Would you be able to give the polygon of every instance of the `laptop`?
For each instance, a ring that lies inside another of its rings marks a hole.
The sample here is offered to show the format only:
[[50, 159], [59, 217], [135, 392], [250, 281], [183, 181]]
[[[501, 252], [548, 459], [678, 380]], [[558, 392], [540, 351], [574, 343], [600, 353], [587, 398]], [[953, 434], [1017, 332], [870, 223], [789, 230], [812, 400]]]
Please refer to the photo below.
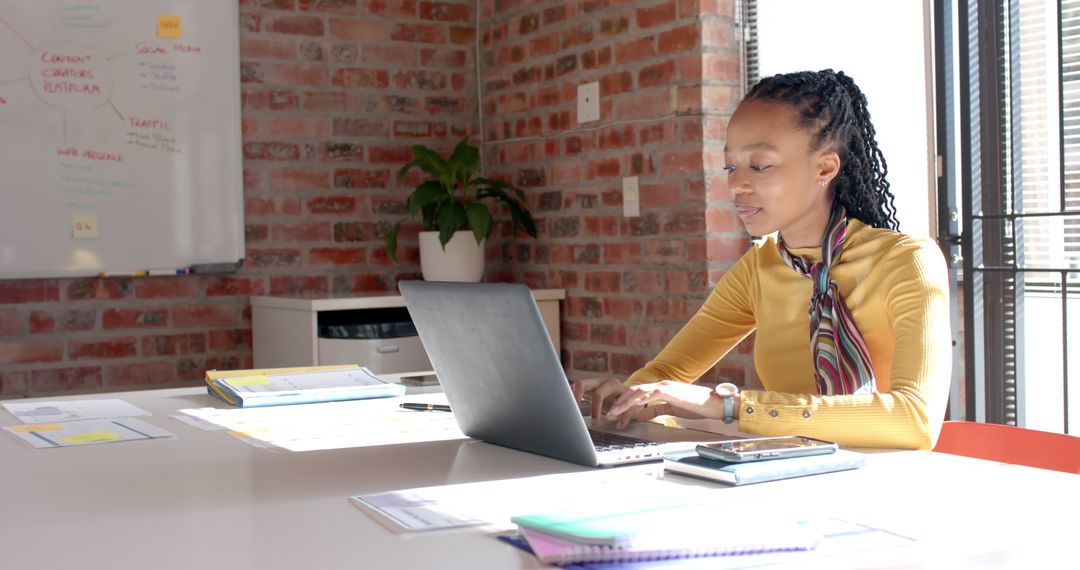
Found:
[[650, 422], [633, 422], [629, 428], [616, 433], [614, 427], [590, 429], [591, 418], [584, 417], [550, 339], [531, 291], [522, 284], [404, 281], [398, 284], [410, 315], [463, 434], [498, 445], [589, 466], [605, 466], [661, 460], [664, 453], [690, 450], [701, 441], [716, 441], [731, 438], [707, 432], [669, 427]]

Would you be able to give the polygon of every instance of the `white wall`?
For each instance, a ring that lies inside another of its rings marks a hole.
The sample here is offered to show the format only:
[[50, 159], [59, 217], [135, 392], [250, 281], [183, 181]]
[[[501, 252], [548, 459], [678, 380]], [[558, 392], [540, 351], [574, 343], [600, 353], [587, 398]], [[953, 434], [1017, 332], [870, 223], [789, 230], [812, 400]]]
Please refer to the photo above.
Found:
[[758, 16], [761, 76], [794, 71], [831, 68], [851, 76], [864, 92], [869, 102], [869, 109], [889, 171], [887, 179], [895, 196], [901, 230], [910, 234], [931, 235], [937, 230], [931, 220], [935, 209], [930, 121], [933, 111], [929, 95], [932, 78], [924, 20], [925, 0], [758, 0]]

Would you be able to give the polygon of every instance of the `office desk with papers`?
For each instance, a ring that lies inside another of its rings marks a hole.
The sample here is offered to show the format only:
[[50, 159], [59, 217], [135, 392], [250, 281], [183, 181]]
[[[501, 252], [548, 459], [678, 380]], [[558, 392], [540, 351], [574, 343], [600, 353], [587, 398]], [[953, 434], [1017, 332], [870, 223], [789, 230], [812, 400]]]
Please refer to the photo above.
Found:
[[[608, 469], [591, 469], [465, 438], [446, 423], [446, 412], [407, 412], [432, 419], [427, 429], [413, 416], [390, 417], [386, 407], [394, 401], [369, 400], [347, 411], [334, 404], [313, 404], [335, 413], [313, 413], [308, 406], [283, 406], [258, 417], [235, 415], [220, 402], [206, 395], [204, 387], [78, 396], [74, 399], [117, 398], [152, 413], [138, 418], [177, 437], [38, 450], [6, 432], [0, 435], [0, 567], [13, 570], [58, 568], [188, 570], [195, 568], [242, 570], [394, 568], [505, 569], [546, 567], [533, 556], [494, 537], [505, 530], [510, 515], [529, 514], [528, 493], [514, 492], [515, 478], [552, 476], [533, 488], [552, 495], [549, 506], [562, 500], [585, 501], [640, 480], [649, 492], [699, 497], [717, 505], [716, 533], [750, 515], [786, 521], [807, 516], [851, 521], [911, 538], [910, 546], [787, 561], [788, 567], [963, 568], [1019, 568], [1076, 564], [1073, 543], [1080, 534], [1080, 476], [928, 452], [871, 450], [863, 469], [735, 488], [662, 473], [660, 463]], [[444, 530], [402, 531], [357, 506], [350, 497], [489, 481], [498, 501], [463, 515], [476, 517], [477, 523]], [[409, 438], [330, 437], [309, 433], [319, 420], [345, 432], [362, 430], [364, 409], [369, 409], [379, 431], [391, 433], [400, 422]], [[279, 424], [291, 413], [310, 418], [283, 434]], [[20, 424], [18, 418], [0, 409], [0, 427]], [[439, 401], [440, 394], [408, 395], [409, 400]], [[564, 494], [550, 482], [567, 477]]]

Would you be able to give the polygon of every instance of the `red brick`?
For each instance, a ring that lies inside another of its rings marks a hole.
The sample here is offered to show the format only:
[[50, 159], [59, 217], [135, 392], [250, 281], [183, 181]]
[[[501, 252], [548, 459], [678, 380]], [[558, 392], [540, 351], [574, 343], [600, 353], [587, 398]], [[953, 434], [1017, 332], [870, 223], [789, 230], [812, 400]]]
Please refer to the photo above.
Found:
[[641, 245], [638, 243], [605, 243], [603, 246], [603, 261], [607, 264], [636, 264], [640, 262], [641, 258]]
[[648, 359], [642, 355], [634, 354], [628, 354], [612, 353], [608, 355], [612, 374], [629, 375], [635, 372], [646, 364]]
[[373, 274], [366, 274], [362, 275], [357, 275], [353, 276], [347, 290], [349, 292], [386, 292], [390, 290], [390, 287], [385, 276]]
[[435, 24], [407, 23], [397, 23], [391, 34], [391, 39], [395, 41], [414, 43], [424, 43], [439, 44], [446, 43], [447, 39], [446, 29], [443, 25]]
[[297, 190], [326, 189], [330, 188], [330, 172], [317, 170], [295, 169], [276, 169], [270, 172], [270, 185], [272, 190]]
[[335, 117], [333, 120], [332, 132], [334, 136], [355, 137], [359, 138], [364, 137], [386, 137], [389, 135], [387, 122], [382, 120], [372, 120], [360, 118], [346, 117]]
[[419, 15], [421, 19], [430, 20], [445, 21], [468, 22], [472, 20], [472, 15], [471, 4], [444, 2], [433, 2], [421, 1], [419, 8], [420, 8]]
[[86, 340], [73, 339], [68, 342], [68, 355], [71, 360], [94, 359], [102, 359], [132, 357], [136, 355], [136, 339], [132, 337], [113, 337], [115, 338]]
[[666, 264], [675, 263], [686, 260], [687, 245], [685, 241], [679, 240], [674, 240], [658, 239], [645, 242], [643, 250], [642, 262], [652, 264]]
[[707, 19], [702, 21], [701, 40], [701, 47], [713, 47], [728, 48], [736, 46], [734, 34], [734, 29], [729, 22], [713, 19]]
[[583, 371], [597, 373], [607, 372], [607, 353], [596, 351], [573, 351], [571, 354], [571, 361], [573, 369]]
[[[362, 4], [362, 0], [297, 0], [297, 7], [300, 11], [331, 12], [348, 13], [356, 10], [358, 4]], [[286, 0], [291, 4], [293, 0]]]
[[168, 313], [165, 308], [147, 310], [141, 309], [106, 309], [102, 314], [103, 329], [145, 328], [162, 327], [168, 326]]
[[263, 293], [263, 279], [244, 277], [220, 276], [212, 276], [207, 279], [205, 292], [208, 297], [223, 296], [240, 296], [259, 295]]
[[270, 295], [302, 295], [314, 293], [324, 293], [328, 291], [328, 281], [327, 277], [323, 275], [315, 276], [299, 276], [288, 275], [284, 276], [274, 276], [270, 278]]
[[331, 235], [329, 222], [316, 221], [314, 222], [301, 222], [288, 224], [282, 223], [273, 225], [271, 231], [271, 239], [278, 241], [324, 241], [329, 240]]
[[0, 304], [30, 303], [55, 301], [59, 300], [59, 289], [58, 282], [54, 280], [15, 280], [13, 281], [0, 281]]
[[622, 325], [602, 324], [595, 324], [590, 326], [590, 341], [595, 344], [623, 347], [627, 345], [628, 337], [626, 327]]
[[229, 330], [215, 330], [209, 332], [210, 350], [215, 351], [227, 351], [245, 349], [250, 349], [252, 334], [250, 329], [233, 329]]
[[343, 111], [347, 109], [347, 94], [343, 92], [307, 92], [303, 94], [303, 101], [302, 105], [305, 111]]
[[661, 155], [659, 172], [662, 174], [679, 174], [684, 175], [688, 173], [700, 172], [702, 168], [702, 152], [699, 150], [679, 151], [668, 152]]
[[243, 146], [243, 154], [245, 159], [253, 161], [259, 160], [272, 161], [297, 161], [300, 157], [300, 148], [298, 144], [279, 142], [246, 142]]
[[326, 85], [328, 77], [326, 66], [320, 65], [302, 65], [278, 63], [265, 66], [265, 72], [264, 79], [266, 83], [291, 87], [317, 87]]
[[708, 232], [738, 232], [741, 228], [741, 224], [736, 222], [736, 217], [730, 208], [709, 208], [706, 212], [706, 227]]
[[266, 119], [263, 123], [264, 127], [263, 131], [265, 135], [273, 137], [318, 138], [325, 137], [327, 130], [327, 119], [320, 117], [290, 117], [288, 118], [276, 118]]
[[205, 353], [207, 344], [205, 333], [190, 333], [186, 334], [150, 335], [141, 338], [142, 356], [146, 357], [153, 356], [172, 356]]
[[583, 218], [585, 230], [583, 235], [590, 236], [607, 236], [609, 237], [618, 235], [619, 227], [618, 219], [611, 214], [606, 216], [587, 216]]
[[[334, 170], [333, 181], [334, 187], [339, 188], [385, 188], [389, 185], [391, 178], [391, 174], [389, 170], [372, 170], [349, 168], [343, 168]], [[394, 162], [391, 160], [372, 160], [372, 162]], [[397, 164], [404, 164], [403, 161]]]
[[592, 292], [599, 292], [603, 293], [618, 292], [622, 291], [622, 273], [613, 271], [585, 272], [585, 290]]
[[616, 64], [621, 65], [640, 61], [652, 58], [656, 56], [655, 40], [652, 36], [645, 37], [615, 45], [615, 58]]
[[182, 298], [195, 296], [198, 292], [198, 278], [192, 277], [176, 276], [178, 277], [153, 277], [137, 280], [135, 284], [135, 297], [139, 299], [168, 298]]
[[674, 20], [676, 15], [676, 4], [673, 0], [668, 0], [662, 3], [645, 8], [637, 9], [636, 18], [638, 29], [645, 29], [665, 24]]
[[0, 371], [0, 398], [22, 397], [27, 395], [28, 387], [27, 380], [28, 372], [8, 372]]
[[467, 66], [469, 59], [468, 52], [464, 50], [455, 50], [443, 48], [422, 48], [420, 51], [420, 65], [424, 67], [449, 68], [463, 68]]
[[54, 362], [63, 359], [63, 346], [61, 341], [46, 341], [0, 341], [0, 364], [11, 364], [45, 362]]
[[26, 332], [27, 328], [27, 321], [25, 315], [13, 308], [7, 309], [0, 309], [0, 335], [20, 334]]
[[294, 41], [290, 39], [262, 38], [254, 37], [246, 37], [241, 41], [240, 48], [241, 57], [247, 59], [295, 59], [296, 55], [296, 45]]
[[740, 74], [739, 62], [737, 57], [729, 54], [705, 53], [701, 55], [702, 79], [725, 80], [729, 81], [738, 79]]
[[659, 51], [661, 55], [698, 48], [700, 34], [697, 23], [687, 25], [668, 31], [660, 33], [658, 41]]
[[369, 148], [369, 162], [374, 163], [387, 163], [399, 165], [399, 166], [407, 163], [413, 159], [412, 155], [407, 146], [373, 146]]
[[365, 45], [361, 48], [362, 60], [365, 63], [402, 66], [407, 67], [416, 67], [419, 59], [419, 49], [413, 46], [403, 45], [384, 46], [370, 45]]
[[278, 33], [295, 35], [316, 36], [322, 36], [324, 33], [324, 22], [322, 18], [305, 16], [292, 16], [276, 18], [264, 26], [267, 31]]
[[663, 63], [645, 67], [640, 70], [638, 77], [638, 87], [645, 88], [659, 86], [666, 86], [670, 84], [675, 80], [677, 73], [676, 63], [673, 59]]
[[598, 144], [599, 148], [606, 150], [622, 148], [629, 146], [634, 146], [636, 141], [635, 127], [632, 125], [625, 125], [620, 127], [614, 127], [603, 130], [598, 135]]
[[603, 304], [604, 316], [609, 319], [626, 320], [636, 320], [641, 318], [643, 314], [643, 307], [642, 302], [634, 299], [612, 298], [605, 298]]
[[175, 307], [172, 311], [174, 328], [225, 326], [239, 326], [242, 321], [239, 308], [222, 304], [204, 304], [204, 306], [186, 307]]
[[369, 42], [382, 41], [387, 38], [387, 31], [386, 22], [380, 19], [342, 19], [332, 18], [329, 22], [329, 36], [337, 39], [354, 40]]
[[356, 198], [349, 196], [321, 196], [309, 199], [306, 206], [308, 212], [314, 215], [327, 214], [351, 214], [357, 212], [357, 202]]
[[621, 172], [621, 163], [619, 159], [615, 158], [598, 160], [588, 162], [588, 179], [605, 178], [609, 178], [618, 177]]
[[308, 266], [312, 267], [341, 266], [356, 265], [363, 264], [365, 259], [365, 250], [361, 248], [317, 248], [310, 251], [308, 257]]
[[457, 45], [473, 45], [476, 40], [476, 29], [472, 26], [452, 26], [450, 29], [450, 43]]
[[31, 372], [29, 390], [29, 394], [33, 396], [79, 392], [93, 391], [102, 387], [102, 373], [100, 367], [87, 366], [85, 367], [35, 370]]
[[588, 336], [589, 326], [585, 323], [563, 321], [561, 324], [561, 331], [564, 341], [577, 342], [584, 342], [588, 341]]
[[300, 106], [300, 97], [296, 92], [290, 91], [271, 91], [267, 101], [267, 105], [271, 111], [294, 111]]
[[366, 0], [367, 8], [372, 14], [384, 16], [392, 16], [413, 17], [417, 17], [417, 4], [416, 0]]
[[604, 75], [600, 80], [600, 88], [601, 98], [609, 96], [632, 91], [634, 87], [634, 74], [628, 71], [622, 71]]
[[333, 85], [339, 87], [346, 87], [353, 88], [357, 87], [384, 88], [389, 86], [389, 74], [386, 70], [370, 69], [348, 68], [343, 68], [335, 71], [331, 79]]
[[552, 33], [546, 35], [534, 38], [529, 41], [529, 56], [535, 58], [550, 55], [556, 53], [559, 49], [559, 33]]
[[156, 363], [135, 363], [106, 367], [105, 372], [105, 386], [113, 388], [147, 387], [171, 384], [175, 382], [175, 372], [173, 364], [168, 362], [160, 362]]
[[248, 266], [255, 268], [278, 267], [286, 267], [295, 266], [302, 256], [301, 250], [291, 248], [260, 249], [248, 248], [246, 256]]

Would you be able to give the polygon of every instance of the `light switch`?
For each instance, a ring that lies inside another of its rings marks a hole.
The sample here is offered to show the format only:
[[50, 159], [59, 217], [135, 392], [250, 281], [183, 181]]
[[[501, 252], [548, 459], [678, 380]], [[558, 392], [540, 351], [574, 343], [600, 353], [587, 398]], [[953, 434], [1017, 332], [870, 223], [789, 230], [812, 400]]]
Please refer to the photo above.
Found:
[[600, 119], [599, 105], [600, 91], [598, 81], [580, 85], [579, 84], [577, 94], [577, 123], [583, 123], [597, 121]]

